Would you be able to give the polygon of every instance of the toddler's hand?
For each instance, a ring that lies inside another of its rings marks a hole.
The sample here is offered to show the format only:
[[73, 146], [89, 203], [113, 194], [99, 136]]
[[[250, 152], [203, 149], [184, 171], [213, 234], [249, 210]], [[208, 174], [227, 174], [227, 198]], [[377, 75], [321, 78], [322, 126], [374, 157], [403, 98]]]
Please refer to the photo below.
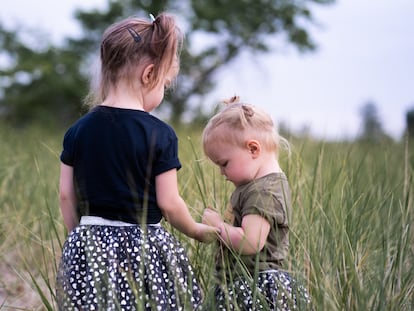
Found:
[[207, 208], [206, 210], [205, 208], [202, 218], [202, 223], [213, 226], [219, 228], [223, 221], [219, 213], [209, 208]]

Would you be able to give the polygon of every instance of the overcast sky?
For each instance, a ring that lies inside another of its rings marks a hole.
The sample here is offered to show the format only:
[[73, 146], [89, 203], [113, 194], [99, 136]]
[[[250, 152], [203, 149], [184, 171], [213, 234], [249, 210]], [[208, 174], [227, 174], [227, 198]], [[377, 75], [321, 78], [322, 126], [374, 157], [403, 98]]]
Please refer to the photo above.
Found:
[[[312, 29], [313, 37], [319, 47], [315, 53], [299, 54], [292, 48], [287, 47], [267, 55], [246, 55], [235, 64], [222, 70], [218, 89], [210, 98], [213, 104], [219, 99], [239, 94], [243, 100], [261, 107], [269, 112], [277, 122], [286, 122], [295, 131], [307, 125], [313, 134], [325, 139], [352, 138], [359, 132], [361, 124], [359, 111], [361, 106], [368, 101], [374, 102], [377, 106], [380, 119], [386, 132], [396, 138], [401, 138], [405, 125], [405, 115], [408, 110], [414, 108], [414, 0], [341, 0], [330, 6], [322, 6], [312, 9], [319, 26]], [[27, 0], [2, 1], [0, 8], [0, 21], [8, 26], [14, 27], [19, 24], [38, 28], [47, 33], [57, 42], [60, 38], [78, 33], [79, 29], [72, 17], [73, 10], [77, 7], [89, 8], [105, 6], [106, 0], [76, 0], [66, 1], [44, 0], [35, 1]]]

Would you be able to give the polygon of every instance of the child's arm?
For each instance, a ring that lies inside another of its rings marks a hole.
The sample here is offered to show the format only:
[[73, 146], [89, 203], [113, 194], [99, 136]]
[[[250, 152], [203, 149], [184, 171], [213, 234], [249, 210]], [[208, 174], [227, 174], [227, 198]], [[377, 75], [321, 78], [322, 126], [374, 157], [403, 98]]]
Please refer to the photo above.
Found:
[[216, 240], [218, 232], [217, 228], [204, 224], [196, 222], [192, 217], [187, 208], [186, 204], [180, 195], [179, 196], [177, 181], [177, 173], [176, 169], [173, 169], [156, 176], [156, 189], [157, 203], [167, 221], [173, 226], [188, 236], [203, 242], [209, 242]]
[[214, 226], [220, 229], [220, 238], [228, 247], [244, 255], [250, 255], [255, 254], [263, 248], [270, 230], [270, 225], [266, 219], [258, 215], [253, 214], [244, 216], [242, 220], [242, 227], [236, 227], [224, 222], [219, 214], [215, 211], [210, 209], [205, 209], [203, 217], [203, 223]]
[[60, 207], [64, 222], [68, 232], [75, 228], [78, 223], [78, 217], [76, 209], [76, 197], [74, 188], [73, 173], [73, 167], [65, 164], [61, 163], [60, 179], [59, 186], [59, 199]]

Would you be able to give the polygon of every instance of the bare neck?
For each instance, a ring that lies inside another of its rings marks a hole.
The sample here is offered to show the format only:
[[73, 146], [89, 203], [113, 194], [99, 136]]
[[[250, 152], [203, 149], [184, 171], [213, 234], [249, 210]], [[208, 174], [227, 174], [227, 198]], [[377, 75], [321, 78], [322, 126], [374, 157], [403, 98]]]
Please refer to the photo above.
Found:
[[140, 110], [144, 110], [142, 95], [140, 92], [133, 93], [130, 88], [125, 86], [124, 84], [120, 84], [115, 88], [111, 89], [108, 95], [104, 101], [103, 101], [102, 105], [107, 106], [118, 108], [129, 109]]
[[278, 173], [282, 172], [282, 170], [276, 157], [274, 153], [270, 153], [268, 154], [263, 155], [261, 162], [262, 162], [260, 167], [256, 175], [256, 178], [259, 178], [268, 175], [272, 173]]

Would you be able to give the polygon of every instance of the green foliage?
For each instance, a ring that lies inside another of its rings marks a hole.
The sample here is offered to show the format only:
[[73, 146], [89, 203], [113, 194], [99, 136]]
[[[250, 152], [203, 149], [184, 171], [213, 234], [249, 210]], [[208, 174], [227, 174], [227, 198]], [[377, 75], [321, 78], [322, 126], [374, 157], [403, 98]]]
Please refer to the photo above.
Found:
[[[39, 49], [30, 47], [30, 41], [20, 40], [16, 34], [0, 29], [0, 40], [3, 44], [3, 53], [8, 55], [11, 65], [0, 70], [0, 84], [5, 91], [0, 97], [0, 107], [3, 113], [3, 118], [15, 124], [25, 124], [34, 120], [50, 124], [68, 123], [73, 117], [79, 115], [82, 103], [81, 97], [86, 93], [85, 78], [79, 70], [81, 62], [81, 56], [75, 51], [58, 48], [48, 45]], [[40, 39], [35, 33], [28, 33], [25, 37]]]
[[186, 41], [181, 61], [181, 73], [174, 97], [167, 97], [166, 102], [162, 107], [173, 123], [179, 121], [185, 112], [192, 120], [203, 113], [203, 98], [215, 87], [218, 72], [244, 52], [266, 52], [272, 50], [276, 39], [296, 47], [301, 51], [313, 50], [315, 46], [306, 29], [312, 21], [310, 5], [331, 3], [335, 0], [279, 1], [236, 1], [232, 0], [198, 1], [164, 1], [130, 0], [114, 1], [108, 0], [106, 10], [77, 11], [75, 15], [83, 30], [83, 36], [79, 38], [66, 38], [60, 47], [54, 45], [34, 31], [22, 35], [21, 29], [10, 31], [0, 26], [0, 40], [3, 49], [1, 54], [10, 60], [9, 66], [0, 69], [0, 86], [5, 90], [0, 96], [0, 114], [16, 122], [24, 123], [34, 119], [44, 122], [67, 123], [79, 116], [82, 111], [82, 102], [87, 92], [88, 70], [99, 49], [99, 43], [103, 30], [112, 23], [127, 16], [136, 15], [147, 18], [149, 13], [157, 14], [163, 11], [171, 12], [178, 16], [186, 34]]
[[[309, 289], [316, 310], [414, 310], [414, 233], [412, 227], [414, 220], [414, 147], [410, 142], [368, 145], [357, 143], [332, 143], [292, 139], [292, 155], [281, 153], [281, 164], [289, 178], [293, 196], [293, 212], [290, 224], [290, 251], [285, 267]], [[66, 234], [58, 208], [57, 189], [62, 132], [33, 128], [17, 130], [6, 127], [0, 127], [0, 204], [3, 215], [0, 221], [0, 305], [14, 309], [26, 307], [31, 310], [43, 305], [45, 309], [54, 310], [54, 278], [56, 274], [56, 266]], [[208, 205], [224, 211], [233, 187], [202, 154], [199, 130], [184, 128], [178, 130], [180, 141], [180, 156], [183, 166], [178, 174], [181, 193], [194, 217], [200, 219], [203, 209]], [[216, 244], [205, 245], [191, 240], [174, 230], [164, 223], [181, 241], [188, 251], [193, 265], [206, 295], [210, 298]], [[38, 295], [36, 302], [26, 298]], [[1, 293], [7, 293], [7, 298], [3, 297]]]

